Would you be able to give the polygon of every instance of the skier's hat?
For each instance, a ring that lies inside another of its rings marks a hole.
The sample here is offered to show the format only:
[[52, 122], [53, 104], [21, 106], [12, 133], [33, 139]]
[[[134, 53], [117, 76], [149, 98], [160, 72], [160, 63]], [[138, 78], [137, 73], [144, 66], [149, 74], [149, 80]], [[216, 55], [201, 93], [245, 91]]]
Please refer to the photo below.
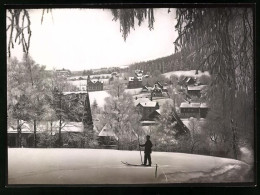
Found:
[[150, 138], [150, 135], [146, 135], [147, 138]]

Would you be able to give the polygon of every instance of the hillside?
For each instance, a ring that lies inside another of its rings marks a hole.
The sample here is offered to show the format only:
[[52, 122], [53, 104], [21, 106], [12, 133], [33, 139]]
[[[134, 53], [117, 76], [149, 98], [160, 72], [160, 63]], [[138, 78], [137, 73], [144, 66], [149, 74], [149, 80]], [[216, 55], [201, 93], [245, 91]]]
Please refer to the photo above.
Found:
[[209, 72], [207, 71], [201, 72], [203, 71], [198, 70], [198, 74], [194, 74], [196, 73], [196, 70], [191, 70], [187, 71], [173, 71], [162, 74], [167, 78], [170, 78], [171, 75], [176, 75], [174, 76], [180, 77], [181, 75], [189, 77], [198, 77], [198, 78], [202, 76], [203, 75], [210, 76]]
[[[249, 182], [248, 175], [250, 168], [248, 164], [236, 160], [230, 159], [207, 156], [178, 153], [152, 152], [152, 158], [153, 166], [149, 167], [137, 166], [139, 167], [127, 166], [121, 163], [121, 161], [126, 161], [130, 163], [140, 164], [140, 155], [139, 151], [102, 150], [96, 149], [46, 149], [8, 148], [8, 183], [11, 184], [134, 184], [157, 183], [181, 183], [198, 182], [207, 183], [245, 182]], [[158, 164], [157, 177], [155, 179], [155, 165]]]

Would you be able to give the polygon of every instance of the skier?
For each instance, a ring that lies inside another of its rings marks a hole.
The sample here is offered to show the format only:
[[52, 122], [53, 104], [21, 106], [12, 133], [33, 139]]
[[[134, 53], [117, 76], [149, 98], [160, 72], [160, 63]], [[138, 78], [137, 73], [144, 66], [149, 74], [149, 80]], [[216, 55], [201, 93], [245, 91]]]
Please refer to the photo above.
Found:
[[148, 166], [151, 166], [152, 162], [151, 161], [151, 155], [152, 149], [151, 149], [153, 145], [151, 141], [150, 140], [150, 136], [148, 135], [146, 136], [146, 140], [145, 144], [139, 144], [139, 146], [144, 147], [145, 147], [144, 154], [144, 164], [142, 164], [146, 166], [147, 160], [147, 158], [149, 162]]

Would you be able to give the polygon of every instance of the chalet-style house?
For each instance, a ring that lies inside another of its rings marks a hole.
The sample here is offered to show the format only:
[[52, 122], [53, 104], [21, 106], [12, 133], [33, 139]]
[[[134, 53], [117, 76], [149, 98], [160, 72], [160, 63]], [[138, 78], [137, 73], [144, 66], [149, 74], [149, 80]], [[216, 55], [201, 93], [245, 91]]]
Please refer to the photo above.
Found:
[[192, 117], [197, 118], [205, 118], [209, 109], [206, 103], [194, 103], [182, 102], [180, 106], [180, 117], [183, 118], [188, 118]]
[[141, 88], [142, 86], [142, 77], [129, 77], [128, 88], [129, 89], [137, 88]]
[[197, 97], [201, 97], [202, 91], [202, 90], [206, 88], [206, 85], [196, 85], [192, 86], [187, 86], [187, 94], [191, 97], [195, 97], [193, 96]]
[[151, 96], [154, 97], [161, 97], [163, 96], [163, 92], [167, 92], [166, 93], [169, 91], [165, 88], [164, 87], [160, 82], [156, 82], [154, 85], [154, 86], [151, 91]]
[[58, 70], [56, 70], [56, 75], [59, 77], [67, 77], [71, 76], [71, 71], [69, 70], [67, 70], [63, 68], [64, 69]]
[[149, 120], [147, 121], [154, 120], [150, 118], [150, 114], [159, 109], [159, 104], [156, 102], [149, 101], [147, 102], [141, 102], [138, 104], [137, 105], [137, 106], [139, 110], [142, 115], [142, 117], [141, 121], [142, 121]]
[[93, 80], [91, 80], [89, 75], [88, 74], [87, 83], [87, 91], [102, 91], [103, 89], [103, 82], [98, 80], [97, 81]]
[[162, 97], [163, 96], [162, 91], [163, 93], [161, 86], [160, 88], [158, 84], [155, 84], [152, 90], [151, 95], [151, 96], [156, 97]]

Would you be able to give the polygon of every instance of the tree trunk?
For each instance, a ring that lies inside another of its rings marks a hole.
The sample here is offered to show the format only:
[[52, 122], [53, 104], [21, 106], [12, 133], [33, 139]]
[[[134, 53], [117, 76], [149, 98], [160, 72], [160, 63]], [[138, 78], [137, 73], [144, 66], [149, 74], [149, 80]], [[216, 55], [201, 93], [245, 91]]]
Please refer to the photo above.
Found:
[[234, 158], [237, 159], [238, 159], [237, 147], [236, 132], [236, 127], [234, 126], [233, 119], [231, 119], [231, 123], [232, 135], [232, 147], [234, 155]]

